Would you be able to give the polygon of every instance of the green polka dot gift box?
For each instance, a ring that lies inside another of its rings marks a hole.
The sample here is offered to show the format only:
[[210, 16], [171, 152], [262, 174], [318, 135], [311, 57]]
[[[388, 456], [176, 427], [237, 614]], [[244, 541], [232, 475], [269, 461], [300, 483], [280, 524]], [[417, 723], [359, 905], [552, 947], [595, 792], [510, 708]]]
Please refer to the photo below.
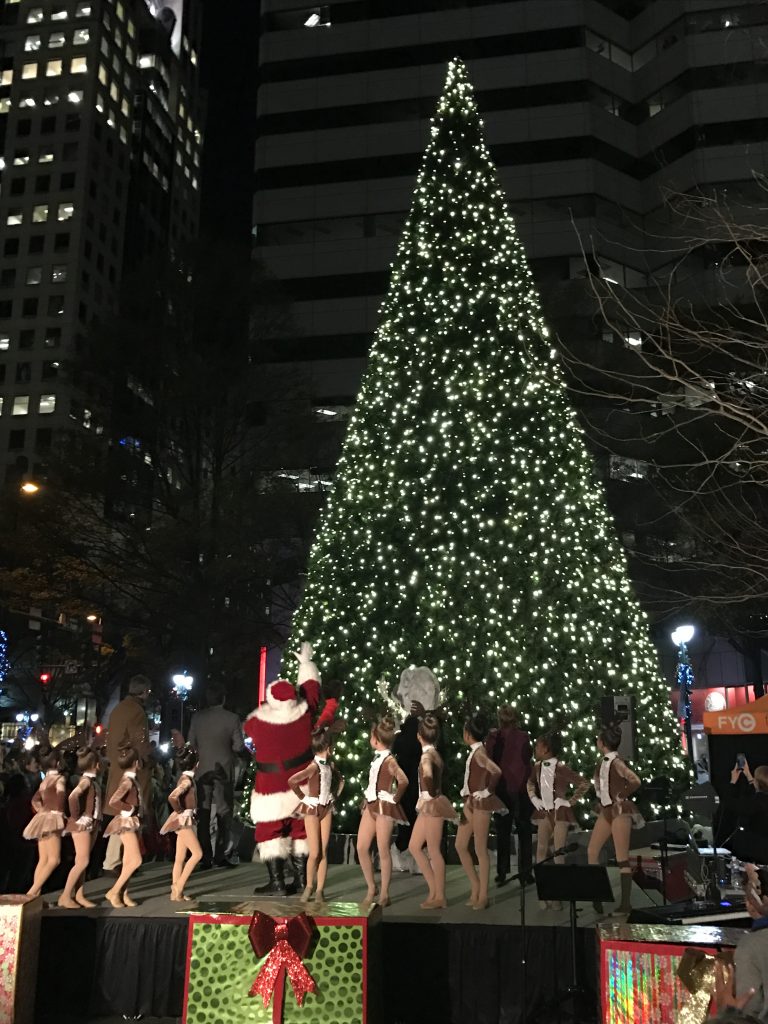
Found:
[[285, 901], [249, 901], [222, 912], [190, 913], [185, 985], [184, 1024], [376, 1024], [380, 1004], [379, 987], [381, 909], [346, 903], [325, 903], [316, 913], [295, 900]]

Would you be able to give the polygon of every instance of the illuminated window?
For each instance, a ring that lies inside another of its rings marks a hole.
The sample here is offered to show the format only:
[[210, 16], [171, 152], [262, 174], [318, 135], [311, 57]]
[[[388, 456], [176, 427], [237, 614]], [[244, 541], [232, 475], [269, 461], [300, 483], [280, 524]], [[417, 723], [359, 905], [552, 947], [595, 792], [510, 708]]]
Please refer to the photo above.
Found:
[[115, 42], [118, 47], [122, 49], [123, 47], [123, 34], [118, 28], [115, 33]]
[[55, 21], [62, 21], [67, 19], [67, 9], [56, 9], [51, 15], [51, 19]]
[[84, 94], [82, 90], [72, 90], [67, 93], [67, 98], [69, 102], [74, 104], [78, 104], [82, 102]]
[[42, 8], [31, 8], [26, 19], [28, 24], [38, 23], [43, 21], [44, 13]]
[[12, 84], [13, 75], [13, 71], [10, 69], [0, 71], [0, 86], [4, 86]]
[[0, 336], [0, 351], [7, 351], [10, 346], [10, 335], [4, 334]]
[[49, 316], [59, 316], [63, 314], [64, 310], [64, 297], [60, 295], [54, 295], [48, 297], [48, 309], [47, 311]]
[[197, 65], [198, 61], [197, 52], [193, 49], [192, 49], [190, 54], [190, 58], [191, 62], [193, 65]]
[[118, 86], [114, 81], [110, 87], [109, 93], [111, 99], [117, 102], [119, 98]]
[[124, 116], [127, 117], [130, 115], [130, 109], [128, 101], [124, 98], [121, 102], [121, 111]]
[[33, 223], [43, 223], [47, 221], [48, 217], [48, 205], [38, 205], [33, 207], [32, 218]]
[[51, 48], [60, 48], [64, 46], [66, 41], [65, 33], [61, 32], [54, 32], [49, 36], [48, 47]]
[[83, 56], [84, 57], [77, 57], [72, 59], [70, 67], [71, 74], [87, 73], [87, 58]]
[[38, 162], [43, 163], [48, 163], [53, 162], [54, 158], [54, 152], [47, 150], [41, 150], [38, 158]]
[[44, 106], [51, 106], [57, 104], [59, 101], [59, 97], [58, 92], [54, 92], [46, 89], [44, 100]]
[[28, 96], [22, 96], [19, 102], [19, 106], [23, 108], [31, 108], [36, 106], [36, 102], [34, 97]]
[[97, 110], [103, 114], [105, 107], [105, 99], [102, 94], [97, 94], [95, 105]]
[[139, 56], [138, 64], [139, 68], [146, 69], [155, 67], [156, 63], [156, 57], [152, 54], [143, 54]]
[[23, 65], [22, 75], [22, 79], [33, 79], [37, 77], [38, 69], [37, 63], [29, 63]]
[[118, 0], [116, 7], [116, 12], [117, 16], [121, 21], [125, 21], [125, 12], [123, 4]]
[[83, 45], [88, 43], [90, 38], [90, 32], [89, 28], [81, 28], [74, 31], [73, 41], [74, 45]]
[[60, 283], [67, 280], [67, 265], [55, 265], [52, 269], [51, 279], [53, 283]]
[[52, 77], [62, 75], [63, 63], [61, 59], [57, 60], [49, 61], [46, 66], [46, 77]]
[[25, 283], [28, 285], [39, 285], [42, 280], [42, 267], [31, 267], [27, 269]]
[[26, 37], [24, 49], [28, 52], [41, 50], [41, 36], [36, 35]]
[[131, 38], [135, 37], [135, 28], [133, 22], [130, 20], [128, 20], [127, 25], [127, 30], [128, 34]]
[[74, 214], [74, 204], [70, 202], [67, 202], [59, 204], [57, 219], [60, 221], [65, 221], [73, 218]]
[[7, 114], [10, 109], [10, 99], [7, 97], [2, 97], [0, 100], [0, 114]]
[[106, 85], [108, 81], [108, 73], [106, 67], [101, 63], [99, 67], [98, 78], [102, 84]]
[[16, 396], [13, 398], [12, 415], [16, 416], [21, 415], [27, 415], [29, 411], [29, 404], [30, 400], [29, 396]]
[[78, 3], [75, 14], [76, 17], [89, 17], [92, 12], [92, 4], [89, 0], [85, 0], [87, 1]]
[[133, 46], [129, 43], [126, 48], [126, 60], [129, 65], [133, 65], [135, 61], [136, 54]]
[[54, 413], [56, 404], [56, 398], [55, 394], [40, 395], [39, 406], [39, 412], [41, 415]]
[[119, 135], [122, 142], [127, 144], [127, 133], [124, 127], [122, 125], [119, 129]]
[[28, 151], [17, 150], [12, 161], [14, 166], [21, 166], [29, 164], [30, 156]]
[[12, 209], [7, 216], [6, 222], [8, 226], [16, 226], [22, 224], [23, 220], [23, 214], [21, 209]]

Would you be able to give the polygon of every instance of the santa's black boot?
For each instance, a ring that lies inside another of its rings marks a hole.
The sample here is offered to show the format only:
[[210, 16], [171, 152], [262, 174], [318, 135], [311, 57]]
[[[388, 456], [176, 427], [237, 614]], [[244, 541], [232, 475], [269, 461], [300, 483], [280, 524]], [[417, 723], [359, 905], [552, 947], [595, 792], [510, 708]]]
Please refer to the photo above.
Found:
[[294, 890], [302, 894], [306, 888], [307, 880], [307, 868], [308, 856], [300, 854], [291, 854], [291, 860], [294, 876]]
[[267, 884], [254, 888], [254, 894], [270, 897], [284, 897], [289, 895], [284, 876], [285, 860], [282, 858], [275, 858], [264, 862], [269, 875], [269, 880]]

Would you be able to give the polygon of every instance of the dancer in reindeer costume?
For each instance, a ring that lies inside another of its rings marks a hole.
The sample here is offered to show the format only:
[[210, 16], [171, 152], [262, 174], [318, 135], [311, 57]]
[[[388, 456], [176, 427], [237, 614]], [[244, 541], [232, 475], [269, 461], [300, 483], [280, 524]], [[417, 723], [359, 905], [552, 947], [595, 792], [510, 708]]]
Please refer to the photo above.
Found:
[[338, 684], [330, 684], [322, 714], [315, 720], [322, 698], [320, 673], [312, 660], [312, 646], [302, 642], [300, 653], [295, 655], [299, 663], [298, 686], [284, 679], [275, 680], [267, 688], [265, 702], [248, 717], [243, 729], [253, 742], [256, 767], [250, 813], [255, 826], [255, 838], [260, 857], [269, 872], [269, 883], [255, 892], [271, 896], [286, 896], [293, 890], [285, 882], [286, 861], [291, 858], [296, 886], [302, 891], [306, 883], [306, 865], [309, 851], [303, 817], [293, 817], [300, 801], [289, 785], [289, 779], [311, 763], [313, 756], [311, 742], [312, 730], [332, 722], [338, 706]]

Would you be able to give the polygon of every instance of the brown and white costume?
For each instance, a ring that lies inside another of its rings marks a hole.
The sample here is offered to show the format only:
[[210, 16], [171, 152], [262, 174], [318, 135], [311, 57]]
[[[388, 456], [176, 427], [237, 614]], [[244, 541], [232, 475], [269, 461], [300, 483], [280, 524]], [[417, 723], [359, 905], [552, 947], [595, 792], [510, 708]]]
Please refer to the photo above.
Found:
[[362, 810], [367, 809], [374, 818], [380, 814], [408, 824], [408, 819], [400, 805], [400, 801], [408, 786], [408, 779], [389, 750], [375, 751], [369, 773], [368, 784], [365, 790]]
[[55, 834], [61, 834], [65, 828], [66, 783], [62, 774], [56, 770], [47, 772], [37, 791], [32, 798], [31, 804], [35, 814], [24, 830], [22, 835], [29, 840], [39, 840]]
[[508, 810], [503, 802], [494, 793], [501, 777], [501, 770], [486, 752], [482, 742], [478, 741], [472, 744], [466, 763], [464, 781], [461, 792], [464, 803], [464, 809], [506, 814]]
[[[577, 824], [572, 805], [583, 797], [589, 789], [589, 782], [564, 763], [553, 757], [536, 763], [527, 784], [527, 793], [534, 804], [533, 821], [549, 819], [550, 823], [563, 822], [573, 825]], [[569, 788], [574, 790], [569, 800], [567, 795]], [[538, 808], [538, 803], [543, 804], [543, 808]]]
[[138, 832], [142, 827], [142, 809], [141, 794], [136, 781], [136, 773], [132, 771], [126, 771], [109, 801], [108, 805], [110, 810], [114, 812], [115, 816], [104, 831], [105, 836], [127, 832]]
[[423, 747], [418, 769], [418, 783], [419, 797], [415, 807], [418, 813], [428, 816], [441, 818], [454, 821], [458, 818], [458, 814], [448, 798], [443, 794], [441, 786], [444, 767], [442, 759], [433, 745], [428, 745]]
[[93, 833], [97, 831], [100, 825], [102, 816], [101, 803], [101, 790], [95, 772], [84, 772], [79, 782], [71, 792], [68, 799], [69, 811], [69, 817], [66, 823], [65, 833]]
[[332, 811], [334, 800], [343, 787], [343, 780], [337, 774], [335, 778], [331, 760], [321, 758], [316, 755], [307, 767], [291, 776], [288, 781], [289, 786], [301, 801], [294, 814], [303, 817], [308, 816], [317, 817], [321, 820]]
[[160, 833], [164, 835], [170, 832], [177, 832], [183, 829], [193, 828], [195, 824], [197, 801], [193, 770], [182, 772], [176, 787], [169, 795], [168, 801], [173, 811], [160, 829]]
[[612, 752], [601, 759], [596, 767], [592, 783], [599, 800], [594, 809], [597, 815], [611, 822], [617, 817], [626, 815], [631, 817], [634, 828], [641, 827], [645, 822], [636, 805], [627, 798], [640, 789], [641, 783], [639, 778], [616, 753]]

